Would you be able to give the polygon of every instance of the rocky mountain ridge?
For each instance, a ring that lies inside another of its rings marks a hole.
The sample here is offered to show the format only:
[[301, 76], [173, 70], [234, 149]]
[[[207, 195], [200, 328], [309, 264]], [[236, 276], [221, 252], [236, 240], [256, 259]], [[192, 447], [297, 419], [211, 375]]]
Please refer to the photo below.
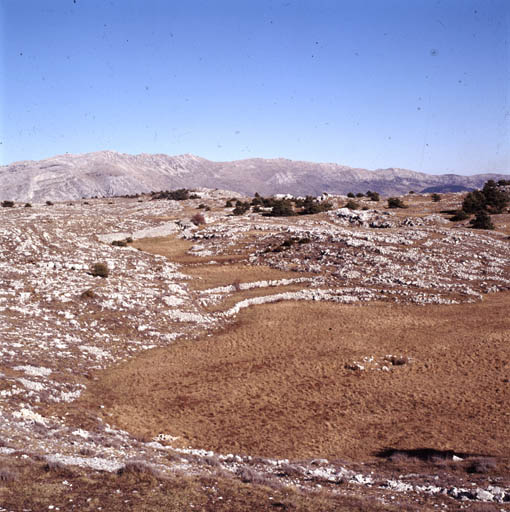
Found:
[[482, 174], [467, 176], [451, 174], [431, 175], [401, 168], [394, 168], [371, 170], [350, 167], [334, 163], [320, 163], [288, 160], [283, 158], [273, 159], [256, 158], [226, 162], [216, 162], [189, 154], [171, 156], [163, 154], [125, 154], [112, 151], [100, 151], [77, 155], [70, 154], [54, 156], [40, 161], [21, 161], [0, 167], [0, 199], [22, 201], [67, 200], [98, 196], [105, 197], [185, 187], [202, 187], [226, 189], [252, 195], [257, 191], [262, 194], [290, 193], [295, 195], [318, 194], [325, 192], [336, 194], [372, 190], [385, 195], [401, 194], [411, 191], [448, 191], [453, 187], [459, 191], [479, 188], [489, 179], [509, 179], [507, 174]]

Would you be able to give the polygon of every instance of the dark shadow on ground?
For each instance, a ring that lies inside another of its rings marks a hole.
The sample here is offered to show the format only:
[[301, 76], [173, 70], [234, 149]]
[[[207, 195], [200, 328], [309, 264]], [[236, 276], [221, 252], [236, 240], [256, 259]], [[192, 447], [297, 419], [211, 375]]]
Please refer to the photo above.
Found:
[[439, 450], [431, 448], [403, 449], [387, 448], [374, 454], [378, 457], [393, 460], [400, 458], [404, 458], [417, 459], [424, 462], [434, 462], [440, 460], [452, 460], [454, 456], [464, 459], [476, 457], [490, 457], [485, 454], [476, 454], [472, 453], [456, 452], [452, 450]]

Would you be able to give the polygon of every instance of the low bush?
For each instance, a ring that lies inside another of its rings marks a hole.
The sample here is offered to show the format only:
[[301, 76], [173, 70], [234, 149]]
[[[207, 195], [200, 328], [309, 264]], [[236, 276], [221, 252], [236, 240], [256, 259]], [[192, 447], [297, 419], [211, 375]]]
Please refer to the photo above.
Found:
[[27, 203], [23, 206], [26, 208], [32, 207], [31, 203]]
[[431, 198], [433, 202], [437, 202], [441, 201], [441, 195], [437, 193], [433, 193], [431, 196]]
[[160, 472], [156, 468], [142, 460], [129, 460], [116, 472], [120, 476], [134, 475], [135, 476], [161, 477]]
[[236, 205], [232, 213], [236, 216], [240, 216], [243, 215], [250, 210], [250, 202], [243, 202], [237, 199], [236, 204]]
[[450, 219], [450, 221], [454, 222], [461, 221], [465, 220], [469, 218], [469, 216], [465, 211], [461, 210], [456, 210], [453, 215]]
[[236, 474], [241, 481], [241, 482], [245, 483], [249, 483], [259, 485], [263, 485], [270, 486], [271, 482], [269, 478], [264, 475], [254, 471], [247, 467], [242, 467], [237, 470]]
[[198, 226], [206, 224], [206, 220], [204, 215], [201, 213], [196, 213], [196, 214], [192, 216], [190, 220], [194, 225]]
[[95, 276], [96, 277], [100, 277], [105, 278], [109, 276], [109, 269], [106, 263], [98, 262], [97, 262], [92, 265], [91, 270], [91, 275]]
[[194, 193], [190, 193], [191, 191], [185, 188], [169, 191], [151, 192], [151, 199], [154, 200], [161, 199], [165, 199], [179, 201], [190, 199], [197, 199], [201, 197]]
[[388, 199], [388, 208], [407, 208], [407, 207], [400, 198], [396, 197], [391, 197], [389, 198]]
[[2, 207], [14, 207], [15, 204], [14, 201], [7, 200], [3, 200], [1, 204]]
[[475, 218], [470, 221], [471, 226], [475, 229], [482, 229], [491, 230], [495, 229], [494, 225], [489, 214], [486, 211], [482, 210], [476, 213]]
[[203, 458], [203, 462], [204, 461], [206, 465], [213, 467], [221, 467], [221, 463], [219, 459], [216, 455], [211, 455], [213, 456], [207, 456]]
[[311, 196], [307, 196], [302, 202], [297, 201], [295, 202], [297, 206], [301, 206], [303, 208], [298, 214], [303, 215], [315, 214], [328, 211], [332, 209], [333, 205], [326, 201], [319, 201]]
[[269, 215], [275, 217], [279, 217], [292, 216], [297, 213], [294, 211], [292, 203], [288, 200], [282, 200], [276, 202], [273, 207]]
[[358, 203], [352, 200], [350, 200], [346, 203], [345, 207], [351, 210], [358, 210], [360, 206], [359, 205]]

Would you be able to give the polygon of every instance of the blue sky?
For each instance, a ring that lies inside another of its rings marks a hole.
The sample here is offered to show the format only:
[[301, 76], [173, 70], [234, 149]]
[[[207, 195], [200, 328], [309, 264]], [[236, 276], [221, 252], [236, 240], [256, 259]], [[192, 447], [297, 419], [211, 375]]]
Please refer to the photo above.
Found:
[[109, 149], [127, 153], [193, 153], [216, 161], [258, 157], [333, 162], [364, 168], [402, 167], [427, 172], [441, 173], [510, 172], [510, 1], [506, 0], [273, 0], [0, 0], [0, 163]]

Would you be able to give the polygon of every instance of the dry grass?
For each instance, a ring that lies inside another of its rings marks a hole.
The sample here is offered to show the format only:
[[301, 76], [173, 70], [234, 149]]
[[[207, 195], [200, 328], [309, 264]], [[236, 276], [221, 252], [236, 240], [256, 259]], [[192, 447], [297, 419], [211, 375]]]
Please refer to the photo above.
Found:
[[[153, 435], [163, 432], [181, 436], [184, 443], [219, 451], [287, 457], [345, 457], [365, 459], [386, 448], [411, 449], [427, 448], [508, 457], [508, 441], [510, 434], [510, 387], [506, 381], [510, 372], [510, 293], [487, 296], [483, 303], [449, 306], [400, 306], [377, 304], [360, 307], [321, 303], [281, 303], [252, 308], [241, 313], [235, 326], [216, 336], [195, 342], [179, 342], [167, 349], [155, 350], [117, 368], [105, 372], [84, 397], [94, 407], [105, 403], [108, 420], [132, 432]], [[394, 366], [391, 372], [379, 371], [354, 372], [344, 368], [345, 364], [372, 355], [383, 358], [390, 353], [410, 357], [411, 363]]]
[[203, 264], [209, 261], [232, 263], [239, 260], [243, 259], [246, 255], [228, 255], [209, 257], [204, 257], [187, 254], [187, 251], [194, 245], [192, 242], [172, 236], [166, 237], [155, 237], [137, 240], [130, 245], [136, 248], [152, 254], [162, 255], [174, 262], [182, 264]]
[[396, 504], [392, 506], [382, 504], [372, 497], [334, 496], [326, 492], [304, 493], [288, 488], [270, 488], [252, 483], [246, 485], [235, 479], [216, 477], [188, 477], [177, 475], [162, 477], [149, 475], [145, 472], [131, 472], [128, 478], [114, 474], [76, 469], [72, 477], [63, 478], [52, 472], [45, 472], [41, 465], [32, 461], [25, 462], [17, 461], [16, 479], [0, 480], [0, 503], [3, 510], [47, 510], [50, 505], [55, 509], [66, 510], [124, 512], [128, 510], [145, 511], [165, 511], [180, 512], [192, 510], [211, 512], [286, 510], [299, 512], [332, 511], [344, 512], [351, 511], [395, 511], [399, 509]]
[[238, 263], [232, 264], [204, 265], [190, 266], [185, 269], [186, 274], [198, 279], [194, 279], [191, 283], [194, 289], [200, 290], [222, 286], [232, 285], [236, 283], [244, 283], [265, 280], [271, 280], [290, 279], [303, 276], [303, 274], [298, 275], [294, 272], [286, 272], [274, 269], [267, 266], [251, 266]]
[[[238, 261], [246, 257], [242, 254], [232, 254], [209, 257], [203, 257], [187, 254], [193, 243], [185, 240], [179, 239], [174, 236], [142, 239], [135, 241], [132, 245], [140, 250], [164, 256], [173, 261], [186, 267], [182, 270], [193, 278], [189, 283], [191, 288], [197, 290], [203, 290], [216, 287], [264, 280], [275, 280], [296, 278], [297, 274], [293, 272], [285, 272], [265, 266], [251, 266]], [[245, 236], [246, 240], [250, 239], [250, 232]], [[209, 265], [210, 260], [216, 262]], [[303, 277], [302, 272], [298, 277]]]

